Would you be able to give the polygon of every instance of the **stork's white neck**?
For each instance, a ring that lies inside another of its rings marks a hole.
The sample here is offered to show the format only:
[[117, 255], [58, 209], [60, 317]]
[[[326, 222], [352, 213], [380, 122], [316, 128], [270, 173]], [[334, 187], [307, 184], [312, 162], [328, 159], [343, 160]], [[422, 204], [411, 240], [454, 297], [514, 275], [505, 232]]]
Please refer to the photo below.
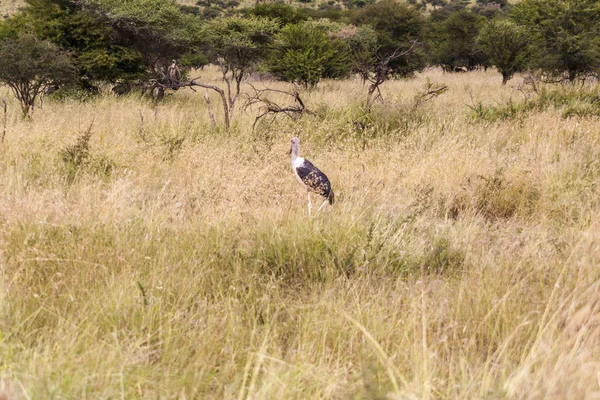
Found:
[[295, 143], [293, 143], [291, 147], [291, 160], [293, 165], [295, 165], [296, 159], [299, 158], [299, 144]]

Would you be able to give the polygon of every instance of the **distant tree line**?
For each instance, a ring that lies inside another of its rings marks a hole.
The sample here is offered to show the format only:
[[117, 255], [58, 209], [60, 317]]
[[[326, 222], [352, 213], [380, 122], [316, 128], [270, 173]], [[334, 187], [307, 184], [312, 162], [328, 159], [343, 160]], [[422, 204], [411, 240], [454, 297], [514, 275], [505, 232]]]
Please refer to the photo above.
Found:
[[[505, 84], [516, 72], [527, 70], [537, 71], [548, 79], [567, 79], [572, 82], [587, 75], [600, 73], [600, 0], [524, 0], [512, 7], [506, 0], [478, 0], [475, 6], [464, 0], [410, 0], [406, 2], [391, 0], [331, 0], [316, 7], [309, 7], [312, 0], [301, 0], [297, 6], [276, 2], [261, 2], [252, 7], [239, 9], [237, 0], [199, 0], [196, 6], [183, 6], [171, 0], [27, 0], [21, 11], [0, 23], [0, 82], [8, 84], [23, 103], [24, 115], [31, 111], [36, 96], [45, 86], [59, 84], [75, 85], [82, 90], [94, 92], [103, 84], [113, 84], [123, 92], [133, 87], [177, 88], [169, 79], [168, 66], [176, 60], [186, 80], [186, 71], [212, 63], [219, 66], [227, 85], [224, 99], [232, 111], [244, 77], [255, 71], [267, 72], [276, 78], [312, 87], [324, 78], [343, 78], [356, 73], [369, 83], [368, 101], [377, 95], [380, 84], [393, 77], [407, 77], [429, 65], [438, 65], [448, 72], [459, 72], [496, 66]], [[43, 65], [46, 70], [42, 75], [35, 71]]]

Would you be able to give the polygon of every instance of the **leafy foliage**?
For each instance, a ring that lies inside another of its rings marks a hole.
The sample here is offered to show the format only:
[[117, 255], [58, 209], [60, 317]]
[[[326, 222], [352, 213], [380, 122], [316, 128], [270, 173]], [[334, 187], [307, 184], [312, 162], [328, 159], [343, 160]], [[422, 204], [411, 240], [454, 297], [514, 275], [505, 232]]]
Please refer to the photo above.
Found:
[[237, 16], [213, 22], [205, 27], [204, 32], [208, 44], [207, 51], [210, 61], [219, 65], [227, 72], [231, 72], [236, 78], [241, 77], [248, 72], [259, 62], [265, 58], [264, 49], [274, 41], [274, 35], [277, 29], [277, 23], [266, 18], [244, 18]]
[[524, 28], [523, 28], [508, 20], [491, 20], [485, 25], [480, 34], [478, 44], [482, 51], [486, 54], [489, 59], [490, 63], [496, 67], [502, 75], [504, 85], [517, 72], [521, 71], [526, 66], [526, 46], [528, 45], [529, 39]]
[[22, 35], [15, 39], [6, 39], [0, 42], [0, 82], [9, 86], [21, 104], [23, 115], [27, 116], [33, 111], [35, 100], [44, 88], [52, 84], [62, 84], [72, 82], [75, 75], [75, 69], [68, 55], [49, 42], [39, 40], [31, 35]]
[[362, 25], [364, 26], [344, 29], [338, 32], [337, 35], [345, 40], [351, 49], [352, 61], [352, 71], [361, 74], [366, 81], [366, 77], [364, 74], [372, 70], [376, 60], [375, 55], [378, 48], [378, 42], [377, 33], [373, 28], [368, 25]]
[[32, 32], [40, 39], [49, 41], [70, 53], [79, 75], [80, 84], [86, 88], [91, 88], [99, 81], [112, 82], [123, 80], [132, 80], [140, 77], [143, 72], [143, 66], [139, 53], [132, 48], [127, 40], [121, 37], [110, 27], [104, 26], [90, 13], [82, 8], [79, 2], [68, 0], [27, 0], [24, 12], [11, 18], [8, 24], [18, 28], [19, 32]]
[[115, 29], [121, 37], [126, 38], [129, 42], [131, 47], [141, 55], [146, 69], [152, 77], [161, 81], [166, 80], [166, 70], [172, 59], [177, 59], [189, 54], [197, 54], [201, 40], [200, 33], [200, 21], [193, 15], [184, 12], [175, 2], [168, 0], [133, 0], [125, 2], [114, 0], [88, 0], [85, 7], [102, 23]]
[[344, 76], [349, 72], [350, 49], [347, 43], [336, 37], [332, 36], [334, 25], [325, 25], [310, 21], [284, 27], [279, 34], [268, 64], [269, 70], [284, 80], [297, 82], [307, 87], [313, 87], [323, 78], [336, 78]]
[[[376, 4], [368, 5], [361, 9], [353, 10], [350, 15], [352, 22], [358, 26], [369, 25], [377, 33], [377, 47], [375, 55], [378, 59], [387, 57], [395, 52], [409, 50], [412, 42], [421, 40], [425, 32], [426, 20], [418, 10], [403, 3], [396, 2], [392, 0], [384, 0]], [[393, 74], [403, 76], [409, 75], [425, 66], [425, 57], [422, 49], [415, 49], [405, 56], [396, 58], [387, 65]]]
[[214, 85], [199, 84], [201, 86], [216, 91], [222, 99], [226, 129], [228, 131], [236, 102], [241, 92], [241, 84], [244, 77], [255, 68], [266, 56], [264, 49], [268, 47], [273, 41], [278, 25], [276, 21], [265, 18], [244, 18], [237, 16], [211, 22], [202, 32], [206, 39], [206, 52], [210, 61], [219, 66], [227, 87], [226, 92]]
[[484, 18], [467, 9], [462, 9], [451, 14], [446, 18], [432, 24], [432, 36], [430, 42], [432, 62], [442, 65], [445, 70], [452, 71], [457, 67], [465, 67], [469, 70], [473, 70], [476, 66], [486, 64], [487, 62], [485, 55], [477, 45], [477, 36], [485, 21]]
[[530, 67], [540, 69], [551, 76], [560, 77], [566, 72], [570, 81], [574, 81], [578, 76], [600, 71], [600, 3], [595, 0], [524, 0], [514, 8], [512, 15], [514, 19], [532, 34], [532, 55], [530, 59]]
[[508, 0], [477, 0], [477, 4], [487, 6], [496, 6], [500, 8], [502, 7], [506, 7], [508, 4]]
[[308, 18], [307, 12], [302, 8], [296, 8], [286, 4], [276, 3], [260, 3], [247, 10], [248, 14], [258, 17], [270, 18], [278, 21], [281, 26], [284, 26], [290, 24], [295, 24], [307, 20]]

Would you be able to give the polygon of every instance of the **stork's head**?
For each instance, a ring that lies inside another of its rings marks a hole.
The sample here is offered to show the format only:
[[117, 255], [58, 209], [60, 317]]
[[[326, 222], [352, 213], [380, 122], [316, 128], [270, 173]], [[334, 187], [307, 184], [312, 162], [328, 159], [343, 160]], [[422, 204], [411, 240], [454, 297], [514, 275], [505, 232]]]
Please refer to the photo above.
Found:
[[292, 139], [291, 137], [291, 144], [289, 153], [291, 154], [293, 153], [297, 155], [298, 155], [299, 151], [299, 140], [297, 137], [293, 137]]

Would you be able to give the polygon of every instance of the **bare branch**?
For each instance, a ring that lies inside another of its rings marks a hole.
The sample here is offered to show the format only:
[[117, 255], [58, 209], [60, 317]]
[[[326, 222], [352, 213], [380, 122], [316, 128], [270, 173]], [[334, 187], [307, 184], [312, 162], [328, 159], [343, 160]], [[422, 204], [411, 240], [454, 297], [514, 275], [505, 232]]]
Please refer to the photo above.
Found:
[[448, 85], [436, 85], [432, 82], [428, 82], [424, 92], [417, 94], [414, 105], [414, 109], [418, 108], [422, 104], [442, 94], [448, 90]]
[[[260, 104], [259, 109], [260, 114], [256, 117], [252, 126], [254, 130], [257, 123], [264, 117], [268, 115], [273, 115], [274, 119], [278, 114], [282, 113], [292, 119], [295, 119], [305, 114], [312, 115], [316, 115], [314, 112], [306, 108], [302, 100], [298, 91], [290, 92], [270, 88], [258, 89], [250, 83], [247, 84], [254, 90], [254, 95], [247, 95], [248, 97], [242, 109], [246, 110], [256, 104]], [[268, 93], [277, 93], [286, 95], [291, 97], [294, 99], [295, 105], [282, 106], [265, 98], [264, 95]]]
[[[368, 107], [374, 101], [379, 100], [383, 102], [383, 98], [379, 86], [384, 83], [393, 72], [389, 67], [389, 64], [393, 61], [401, 57], [406, 56], [413, 52], [415, 48], [421, 45], [421, 43], [413, 39], [407, 49], [396, 48], [391, 54], [376, 54], [374, 63], [365, 70], [360, 71], [361, 76], [364, 81], [368, 80], [371, 84], [368, 89], [367, 102]], [[372, 96], [376, 93], [375, 97]]]

